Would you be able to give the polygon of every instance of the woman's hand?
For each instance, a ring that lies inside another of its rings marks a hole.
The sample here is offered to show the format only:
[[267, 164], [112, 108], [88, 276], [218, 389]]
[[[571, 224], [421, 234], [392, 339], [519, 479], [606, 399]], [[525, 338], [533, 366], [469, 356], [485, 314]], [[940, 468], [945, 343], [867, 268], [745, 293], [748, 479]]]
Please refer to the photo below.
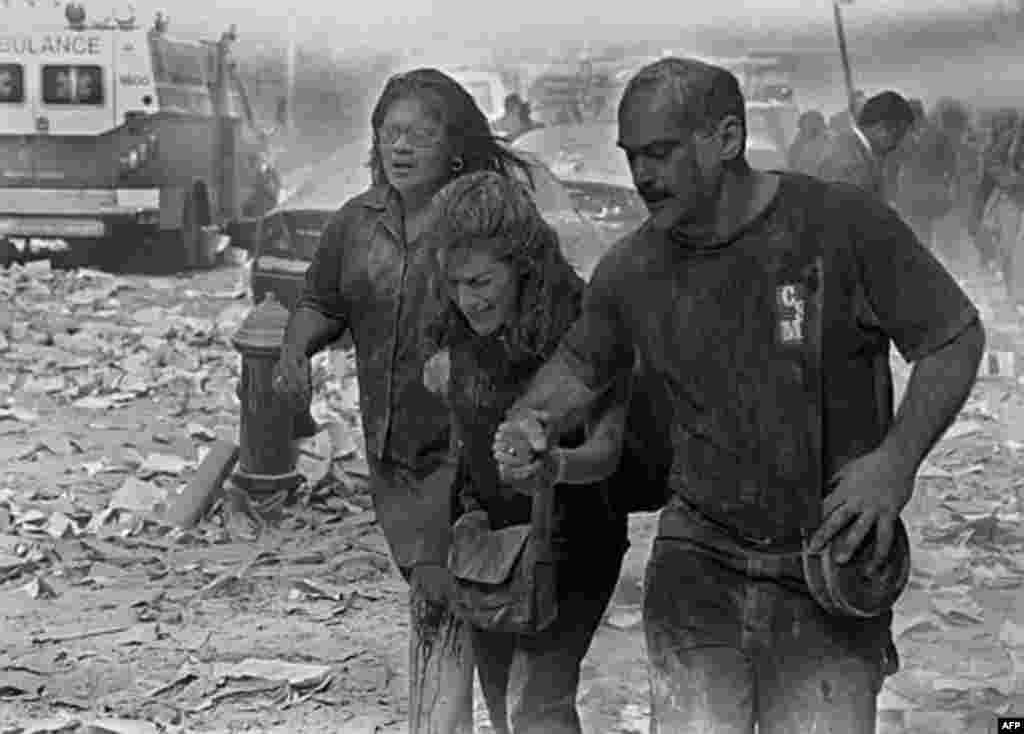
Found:
[[423, 371], [423, 382], [427, 389], [435, 395], [442, 397], [447, 396], [450, 376], [450, 356], [448, 350], [442, 350], [426, 361]]
[[311, 403], [312, 393], [310, 361], [304, 353], [287, 349], [282, 351], [280, 358], [273, 371], [272, 386], [276, 394], [283, 399], [297, 412], [307, 409]]
[[540, 411], [529, 410], [515, 418], [501, 423], [495, 435], [493, 446], [493, 454], [498, 466], [501, 479], [510, 478], [536, 462], [549, 449], [545, 426], [548, 415]]
[[501, 480], [507, 482], [521, 481], [535, 475], [539, 469], [540, 459], [547, 451], [546, 441], [538, 441], [536, 437], [543, 435], [543, 431], [532, 417], [527, 417], [511, 422], [502, 423], [495, 436], [493, 447], [493, 454], [497, 463]]

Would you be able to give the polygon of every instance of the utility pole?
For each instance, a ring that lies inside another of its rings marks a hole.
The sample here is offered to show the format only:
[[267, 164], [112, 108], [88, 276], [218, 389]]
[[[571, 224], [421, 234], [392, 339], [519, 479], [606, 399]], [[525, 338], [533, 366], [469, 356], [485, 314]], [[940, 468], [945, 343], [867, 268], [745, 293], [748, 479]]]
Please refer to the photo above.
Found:
[[286, 68], [286, 125], [288, 132], [292, 132], [294, 128], [294, 114], [297, 44], [297, 13], [295, 7], [291, 5], [288, 15], [287, 32], [288, 36]]
[[854, 108], [854, 90], [851, 67], [848, 55], [846, 39], [840, 7], [840, 3], [848, 4], [852, 4], [852, 0], [833, 0], [834, 19], [838, 43], [844, 75], [844, 79], [847, 93], [847, 102], [851, 115], [856, 116], [857, 112]]

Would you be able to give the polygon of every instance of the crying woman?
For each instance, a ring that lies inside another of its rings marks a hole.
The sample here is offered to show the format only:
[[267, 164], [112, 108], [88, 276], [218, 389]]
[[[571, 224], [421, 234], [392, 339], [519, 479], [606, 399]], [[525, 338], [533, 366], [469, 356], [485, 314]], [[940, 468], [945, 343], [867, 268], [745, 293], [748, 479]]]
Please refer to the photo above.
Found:
[[[446, 394], [451, 411], [459, 469], [454, 490], [459, 524], [472, 513], [490, 531], [531, 523], [534, 493], [539, 486], [553, 491], [550, 537], [554, 589], [549, 591], [558, 604], [554, 619], [532, 634], [513, 633], [501, 625], [477, 623], [486, 615], [470, 614], [478, 675], [496, 733], [580, 734], [576, 700], [581, 664], [607, 607], [617, 581], [627, 543], [626, 515], [613, 509], [607, 484], [620, 460], [629, 384], [612, 388], [580, 429], [534, 459], [513, 481], [502, 482], [493, 453], [496, 428], [579, 315], [584, 284], [562, 254], [556, 232], [542, 219], [528, 187], [507, 177], [485, 172], [462, 176], [440, 191], [435, 223], [441, 314], [427, 338], [442, 352], [424, 371], [427, 385]], [[447, 363], [447, 380], [438, 379], [439, 366]], [[456, 587], [459, 583], [459, 569], [450, 567]], [[454, 533], [453, 558], [458, 551], [459, 533]], [[503, 448], [508, 451], [530, 450], [522, 445]]]

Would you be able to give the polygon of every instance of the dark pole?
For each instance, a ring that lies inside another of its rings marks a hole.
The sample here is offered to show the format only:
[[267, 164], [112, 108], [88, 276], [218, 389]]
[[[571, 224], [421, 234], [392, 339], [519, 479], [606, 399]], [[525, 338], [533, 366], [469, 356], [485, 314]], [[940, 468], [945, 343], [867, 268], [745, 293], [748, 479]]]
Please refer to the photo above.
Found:
[[851, 115], [856, 116], [856, 110], [854, 110], [854, 89], [850, 64], [847, 49], [846, 39], [839, 4], [839, 0], [833, 0], [834, 16], [838, 43], [840, 52], [848, 98], [848, 108], [850, 109]]

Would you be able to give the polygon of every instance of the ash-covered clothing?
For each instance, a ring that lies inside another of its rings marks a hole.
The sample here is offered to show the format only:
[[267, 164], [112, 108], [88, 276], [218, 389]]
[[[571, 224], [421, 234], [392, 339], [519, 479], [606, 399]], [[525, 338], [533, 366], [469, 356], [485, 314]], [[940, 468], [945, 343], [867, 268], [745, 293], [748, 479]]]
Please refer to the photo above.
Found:
[[431, 349], [425, 342], [423, 325], [430, 317], [433, 272], [425, 242], [406, 242], [400, 200], [391, 186], [377, 186], [345, 203], [328, 223], [306, 278], [305, 288], [297, 304], [341, 322], [351, 334], [355, 346], [360, 394], [360, 407], [376, 513], [399, 566], [429, 562], [445, 564], [448, 511], [441, 511], [428, 523], [412, 520], [423, 517], [421, 508], [437, 509], [437, 502], [448, 502], [447, 488], [437, 498], [423, 495], [422, 480], [443, 466], [449, 455], [449, 414], [444, 402], [424, 388], [421, 371]]
[[[409, 630], [410, 666], [409, 734], [473, 734], [473, 684], [474, 657], [472, 629], [445, 605], [436, 603], [424, 597], [421, 589], [414, 584], [410, 586], [410, 626]], [[403, 571], [406, 581], [410, 580], [408, 569]]]
[[[556, 485], [553, 539], [557, 582], [558, 616], [549, 628], [532, 637], [474, 629], [473, 637], [479, 677], [495, 730], [517, 734], [581, 734], [576, 702], [581, 664], [613, 592], [628, 543], [626, 514], [613, 509], [608, 491], [628, 491], [628, 487], [610, 487], [607, 481], [586, 485]], [[501, 483], [493, 453], [494, 436], [507, 411], [524, 392], [535, 373], [554, 352], [562, 336], [579, 315], [582, 283], [572, 272], [564, 286], [547, 289], [551, 318], [540, 351], [528, 354], [509, 345], [505, 328], [488, 338], [470, 334], [446, 343], [450, 351], [449, 400], [458, 455], [457, 503], [462, 512], [485, 509], [493, 529], [531, 522], [532, 499]], [[624, 401], [628, 397], [629, 371], [613, 387]], [[570, 447], [583, 441], [585, 430], [560, 442]]]
[[482, 693], [487, 704], [495, 734], [581, 734], [581, 725], [576, 703], [581, 666], [610, 601], [619, 577], [624, 549], [604, 546], [601, 537], [595, 535], [591, 540], [590, 550], [559, 562], [557, 569], [559, 581], [558, 597], [559, 615], [549, 628], [534, 636], [524, 637], [473, 629], [473, 644]]
[[[674, 461], [670, 482], [673, 495], [662, 515], [645, 582], [644, 619], [650, 665], [654, 732], [711, 731], [733, 734], [771, 733], [808, 734], [817, 721], [825, 730], [866, 734], [873, 731], [875, 700], [882, 678], [897, 668], [888, 614], [868, 621], [829, 618], [811, 597], [798, 559], [802, 539], [821, 480], [880, 445], [894, 416], [889, 351], [891, 338], [908, 361], [918, 360], [953, 340], [978, 317], [974, 306], [893, 210], [859, 188], [783, 173], [773, 202], [730, 239], [708, 246], [692, 245], [679, 236], [645, 226], [606, 255], [592, 277], [581, 319], [566, 338], [560, 354], [584, 383], [597, 391], [641, 357], [671, 394]], [[823, 284], [821, 389], [813, 379], [807, 348], [816, 341], [809, 304]], [[824, 272], [793, 267], [818, 248]]]
[[799, 574], [799, 560], [781, 562], [771, 558], [760, 559], [719, 539], [708, 546], [661, 537], [655, 541], [646, 572], [643, 610], [651, 694], [653, 734], [696, 731], [720, 734], [753, 734], [756, 721], [759, 734], [811, 734], [815, 732], [875, 734], [876, 698], [886, 673], [896, 667], [892, 649], [880, 651], [875, 640], [888, 629], [889, 619], [864, 620], [834, 617], [825, 612], [811, 597], [778, 580], [780, 574]]
[[877, 197], [879, 201], [885, 201], [887, 194], [884, 163], [871, 149], [867, 140], [859, 129], [854, 127], [831, 135], [819, 159], [815, 175], [825, 181], [852, 184]]
[[797, 506], [807, 478], [815, 474], [808, 439], [818, 428], [810, 426], [802, 354], [809, 325], [803, 323], [805, 297], [814, 287], [813, 278], [783, 277], [789, 257], [809, 231], [820, 244], [824, 262], [823, 374], [824, 476], [880, 446], [893, 418], [893, 395], [888, 358], [891, 339], [907, 361], [916, 361], [950, 342], [975, 320], [978, 312], [947, 271], [921, 245], [893, 210], [853, 187], [822, 182], [796, 174], [782, 174], [774, 201], [729, 240], [710, 247], [696, 247], [677, 236], [645, 226], [618, 244], [603, 258], [590, 282], [582, 316], [565, 339], [561, 353], [583, 383], [598, 391], [632, 366], [638, 354], [672, 398], [674, 462], [671, 478], [673, 498], [661, 518], [660, 535], [673, 536], [676, 511], [692, 506], [749, 545], [766, 549], [799, 547], [802, 518]]
[[[525, 391], [534, 375], [550, 354], [512, 358], [504, 337], [500, 334], [488, 337], [474, 337], [451, 346], [449, 400], [452, 410], [458, 468], [455, 484], [456, 505], [461, 513], [483, 508], [487, 512], [493, 529], [530, 522], [532, 498], [501, 483], [493, 453], [494, 436], [507, 411]], [[596, 537], [603, 544], [626, 547], [626, 517], [612, 509], [607, 482], [593, 485], [561, 485], [556, 488], [554, 535], [556, 557], [562, 558], [578, 553], [589, 554]], [[581, 430], [563, 440], [564, 445], [577, 445], [585, 439]], [[623, 385], [628, 376], [617, 381], [617, 387]]]

